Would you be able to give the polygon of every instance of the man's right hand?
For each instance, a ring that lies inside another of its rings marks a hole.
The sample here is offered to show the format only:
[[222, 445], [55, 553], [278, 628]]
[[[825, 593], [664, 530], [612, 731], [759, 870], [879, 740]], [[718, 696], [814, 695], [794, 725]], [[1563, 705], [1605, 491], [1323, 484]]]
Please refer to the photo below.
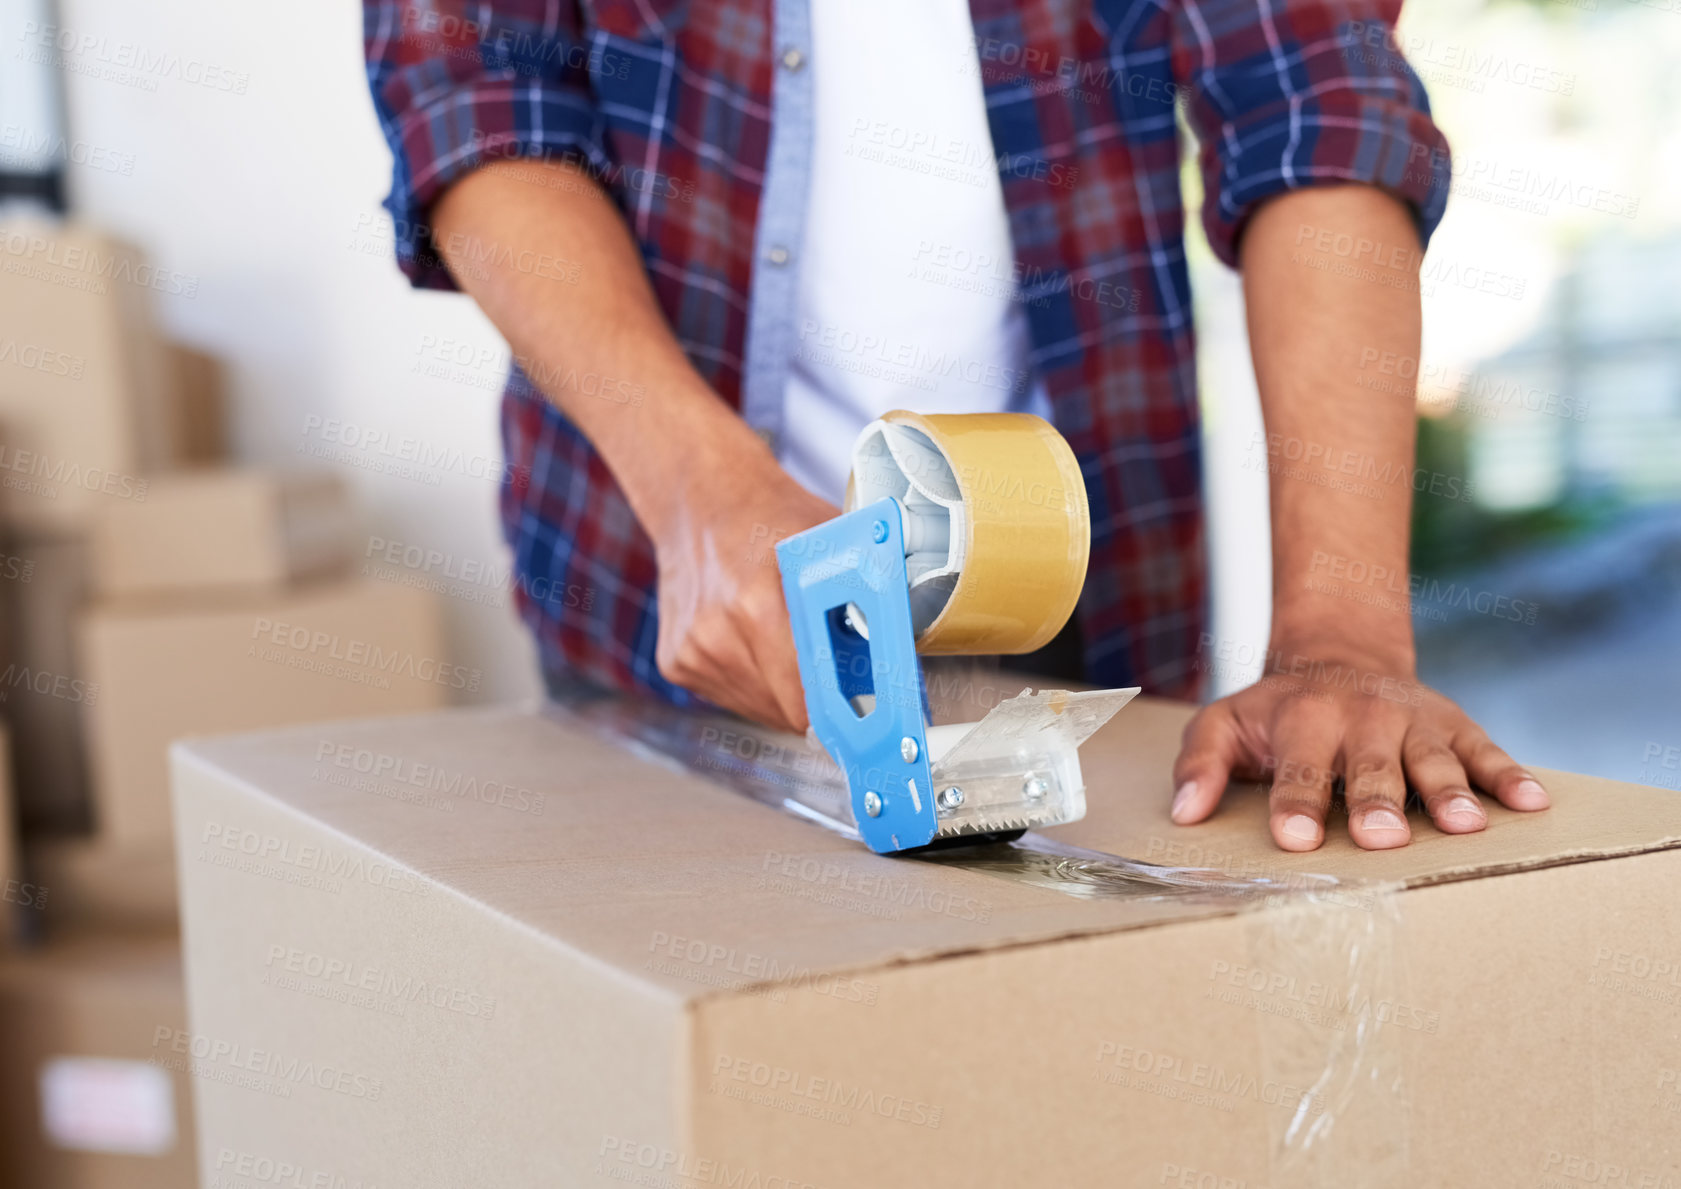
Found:
[[765, 450], [708, 467], [682, 484], [685, 498], [673, 502], [654, 536], [659, 568], [659, 632], [656, 659], [663, 676], [714, 703], [776, 728], [803, 732], [808, 724], [803, 689], [774, 550], [775, 542], [835, 516], [839, 510], [792, 480]]
[[[484, 165], [451, 187], [434, 206], [434, 238], [461, 287], [478, 301], [555, 405], [583, 432], [606, 462], [656, 548], [659, 576], [657, 664], [666, 677], [715, 703], [773, 726], [805, 730], [804, 702], [773, 542], [835, 515], [835, 507], [807, 492], [784, 472], [767, 446], [708, 385], [689, 360], [656, 302], [640, 253], [616, 205], [587, 172], [566, 164], [524, 160]], [[635, 391], [639, 399], [627, 402], [591, 395], [598, 389], [568, 381], [577, 374], [602, 377], [615, 392]], [[563, 277], [518, 265], [528, 258], [567, 262]]]

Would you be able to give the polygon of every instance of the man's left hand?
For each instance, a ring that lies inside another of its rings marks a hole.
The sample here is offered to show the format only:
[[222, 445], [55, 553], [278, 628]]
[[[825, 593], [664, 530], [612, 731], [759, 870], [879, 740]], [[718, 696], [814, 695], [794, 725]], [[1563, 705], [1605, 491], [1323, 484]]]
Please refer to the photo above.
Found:
[[1351, 840], [1364, 849], [1387, 849], [1407, 845], [1412, 835], [1404, 811], [1409, 788], [1415, 791], [1437, 829], [1453, 835], [1483, 830], [1488, 818], [1474, 788], [1516, 811], [1543, 810], [1551, 803], [1545, 790], [1450, 699], [1420, 684], [1408, 659], [1321, 647], [1296, 648], [1282, 643], [1268, 653], [1268, 672], [1255, 684], [1203, 707], [1186, 727], [1174, 772], [1173, 821], [1185, 826], [1205, 820], [1216, 810], [1229, 780], [1271, 780], [1270, 831], [1279, 848], [1309, 852], [1322, 844], [1337, 782], [1341, 781]]

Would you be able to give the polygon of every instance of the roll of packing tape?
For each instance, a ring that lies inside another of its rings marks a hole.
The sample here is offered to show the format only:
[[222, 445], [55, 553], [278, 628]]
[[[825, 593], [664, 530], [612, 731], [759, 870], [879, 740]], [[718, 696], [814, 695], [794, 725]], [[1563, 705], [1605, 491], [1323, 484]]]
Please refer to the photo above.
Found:
[[1008, 654], [1030, 652], [1049, 642], [1069, 619], [1083, 585], [1089, 556], [1090, 522], [1084, 483], [1071, 448], [1049, 423], [1028, 413], [921, 415], [897, 410], [868, 426], [856, 443], [847, 495], [848, 510], [891, 496], [903, 507], [912, 614], [918, 652], [926, 654]]

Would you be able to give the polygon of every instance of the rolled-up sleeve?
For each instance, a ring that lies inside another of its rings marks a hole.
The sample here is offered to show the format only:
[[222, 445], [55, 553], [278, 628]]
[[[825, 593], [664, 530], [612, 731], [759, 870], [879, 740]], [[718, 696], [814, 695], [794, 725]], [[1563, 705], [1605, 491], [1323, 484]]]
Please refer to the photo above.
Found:
[[602, 125], [590, 88], [590, 58], [574, 0], [364, 0], [364, 39], [368, 78], [378, 118], [394, 157], [392, 188], [385, 204], [393, 219], [397, 263], [416, 287], [455, 288], [432, 242], [428, 211], [447, 187], [490, 159], [539, 158], [577, 161], [598, 170], [607, 168]]
[[1265, 200], [1287, 190], [1327, 183], [1366, 183], [1390, 192], [1409, 204], [1425, 244], [1445, 211], [1452, 168], [1446, 139], [1431, 118], [1424, 87], [1399, 50], [1394, 34], [1400, 0], [1166, 0], [1173, 12], [1173, 70], [1188, 93], [1187, 113], [1200, 142], [1199, 160], [1204, 186], [1203, 224], [1216, 255], [1235, 265], [1239, 240], [1249, 215]]

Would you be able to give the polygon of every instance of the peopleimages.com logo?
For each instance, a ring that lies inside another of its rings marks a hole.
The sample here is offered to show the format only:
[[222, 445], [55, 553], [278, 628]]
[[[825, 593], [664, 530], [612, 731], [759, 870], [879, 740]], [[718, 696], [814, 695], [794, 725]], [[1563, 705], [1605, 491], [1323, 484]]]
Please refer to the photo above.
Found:
[[251, 640], [288, 650], [295, 655], [317, 661], [331, 662], [385, 677], [403, 677], [463, 690], [476, 691], [482, 680], [482, 670], [445, 662], [398, 648], [391, 648], [298, 624], [291, 624], [257, 616], [253, 622]]
[[529, 481], [529, 469], [488, 455], [469, 453], [450, 443], [430, 442], [417, 437], [309, 413], [305, 418], [299, 452], [348, 465], [421, 480], [436, 486], [444, 474], [454, 474], [465, 478], [520, 485]]

